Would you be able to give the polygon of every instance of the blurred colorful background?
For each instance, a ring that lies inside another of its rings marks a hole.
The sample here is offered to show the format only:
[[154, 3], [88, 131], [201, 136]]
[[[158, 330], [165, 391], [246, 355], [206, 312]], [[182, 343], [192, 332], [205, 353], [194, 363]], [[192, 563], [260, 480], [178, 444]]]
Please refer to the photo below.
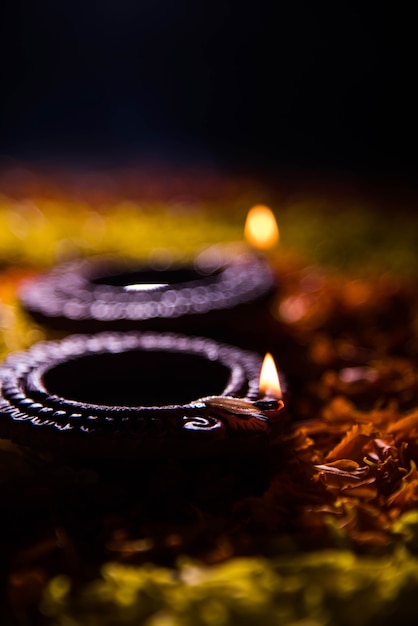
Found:
[[[1, 6], [0, 136], [0, 357], [58, 334], [35, 323], [17, 302], [19, 283], [61, 262], [106, 253], [148, 260], [155, 254], [189, 259], [209, 244], [242, 241], [247, 213], [253, 205], [269, 205], [278, 222], [281, 240], [265, 253], [276, 275], [278, 288], [255, 328], [236, 325], [242, 346], [263, 349], [268, 343], [293, 386], [291, 417], [311, 424], [290, 443], [298, 449], [301, 472], [284, 471], [262, 496], [216, 517], [195, 510], [192, 525], [148, 527], [137, 500], [89, 468], [55, 464], [2, 439], [0, 443], [1, 595], [0, 618], [5, 624], [67, 626], [142, 624], [153, 626], [259, 624], [367, 626], [414, 623], [418, 565], [417, 462], [416, 432], [418, 323], [417, 102], [414, 81], [416, 58], [415, 23], [405, 7], [377, 7], [354, 3], [258, 3], [110, 0], [103, 2], [6, 0]], [[340, 472], [356, 472], [362, 460], [355, 437], [366, 438], [373, 481], [352, 489]], [[344, 456], [325, 467], [332, 440]], [[190, 527], [196, 544], [187, 553]]]

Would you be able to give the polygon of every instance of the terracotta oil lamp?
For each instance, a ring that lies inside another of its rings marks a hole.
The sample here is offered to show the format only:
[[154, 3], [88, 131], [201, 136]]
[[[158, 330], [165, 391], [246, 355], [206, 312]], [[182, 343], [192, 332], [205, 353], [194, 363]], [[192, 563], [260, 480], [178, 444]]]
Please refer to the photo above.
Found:
[[69, 456], [111, 458], [184, 457], [233, 454], [246, 454], [263, 450], [275, 442], [283, 427], [281, 392], [276, 372], [268, 382], [259, 381], [261, 359], [258, 354], [207, 339], [169, 333], [137, 332], [119, 333], [107, 332], [94, 335], [72, 335], [60, 341], [40, 342], [26, 351], [10, 355], [0, 369], [0, 435], [22, 445]]

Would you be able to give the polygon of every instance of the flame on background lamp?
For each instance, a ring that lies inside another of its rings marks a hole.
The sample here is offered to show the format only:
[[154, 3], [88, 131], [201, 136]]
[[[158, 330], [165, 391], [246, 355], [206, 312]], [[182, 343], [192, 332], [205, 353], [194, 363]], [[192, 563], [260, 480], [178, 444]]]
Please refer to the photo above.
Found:
[[279, 230], [276, 219], [271, 209], [263, 205], [256, 205], [249, 210], [244, 227], [244, 235], [248, 243], [255, 248], [261, 250], [267, 250], [274, 247], [279, 242]]
[[259, 392], [268, 397], [278, 399], [282, 399], [282, 392], [277, 370], [273, 357], [270, 353], [266, 353], [261, 369], [260, 373]]

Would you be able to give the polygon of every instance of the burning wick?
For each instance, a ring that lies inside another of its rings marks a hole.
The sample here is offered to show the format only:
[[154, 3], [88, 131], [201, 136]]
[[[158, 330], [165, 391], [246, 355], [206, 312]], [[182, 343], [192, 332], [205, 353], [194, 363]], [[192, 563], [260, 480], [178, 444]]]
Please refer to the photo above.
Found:
[[272, 248], [279, 242], [279, 231], [276, 219], [271, 209], [266, 206], [260, 205], [256, 205], [249, 210], [244, 227], [244, 234], [248, 243], [255, 248], [261, 250], [267, 250]]
[[201, 410], [224, 420], [234, 429], [239, 428], [239, 424], [245, 422], [251, 422], [254, 429], [269, 429], [271, 421], [276, 421], [278, 414], [284, 407], [281, 388], [276, 367], [272, 355], [266, 353], [260, 373], [259, 393], [262, 397], [256, 401], [228, 396], [209, 396], [192, 402], [189, 406], [194, 411]]
[[265, 356], [260, 373], [259, 392], [262, 397], [258, 400], [254, 401], [226, 396], [212, 396], [200, 399], [192, 403], [193, 407], [200, 406], [204, 406], [218, 413], [222, 413], [228, 415], [234, 415], [243, 419], [251, 417], [266, 420], [265, 411], [279, 411], [284, 407], [284, 403], [282, 399], [282, 393], [277, 371], [272, 355], [268, 352]]
[[123, 288], [127, 291], [137, 292], [144, 291], [144, 292], [151, 291], [155, 291], [170, 286], [166, 283], [142, 283], [136, 284], [127, 285]]
[[270, 353], [266, 353], [261, 369], [259, 387], [260, 394], [264, 394], [265, 397], [281, 400], [282, 398], [282, 392], [277, 370], [273, 357]]

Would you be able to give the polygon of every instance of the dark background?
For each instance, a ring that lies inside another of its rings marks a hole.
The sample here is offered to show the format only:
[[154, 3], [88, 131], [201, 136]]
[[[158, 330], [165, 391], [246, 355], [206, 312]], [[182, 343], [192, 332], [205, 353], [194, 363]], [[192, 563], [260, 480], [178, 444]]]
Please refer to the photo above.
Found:
[[401, 6], [352, 2], [312, 2], [300, 0], [284, 2], [254, 2], [162, 0], [7, 0], [1, 7], [1, 48], [0, 156], [3, 163], [25, 160], [71, 163], [121, 163], [143, 159], [226, 168], [265, 168], [326, 169], [382, 175], [397, 172], [414, 179], [417, 164], [416, 27], [413, 18]]

